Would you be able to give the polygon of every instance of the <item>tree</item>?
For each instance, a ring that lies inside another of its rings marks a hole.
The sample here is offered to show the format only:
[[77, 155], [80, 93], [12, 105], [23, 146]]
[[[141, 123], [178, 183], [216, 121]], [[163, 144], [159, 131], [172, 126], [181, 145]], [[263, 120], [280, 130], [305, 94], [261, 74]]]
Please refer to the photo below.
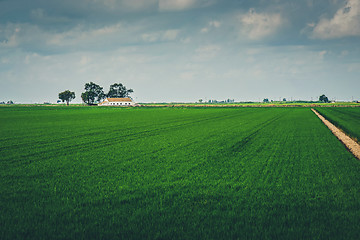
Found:
[[89, 105], [93, 105], [97, 102], [101, 102], [105, 97], [105, 95], [102, 87], [92, 82], [85, 84], [85, 92], [81, 94], [81, 97], [84, 102]]
[[133, 92], [133, 90], [131, 89], [126, 89], [126, 88], [123, 84], [119, 83], [114, 83], [116, 84], [110, 85], [110, 89], [107, 95], [107, 97], [112, 98], [120, 98], [129, 97], [129, 94]]
[[59, 93], [58, 97], [63, 101], [61, 102], [66, 102], [67, 104], [68, 106], [70, 101], [71, 102], [74, 98], [75, 100], [75, 93], [68, 90], [65, 91], [60, 93]]
[[326, 97], [324, 94], [320, 96], [319, 99], [320, 102], [328, 103], [329, 101], [327, 97]]
[[270, 99], [267, 98], [263, 99], [263, 101], [264, 103], [268, 103], [270, 101], [268, 100]]

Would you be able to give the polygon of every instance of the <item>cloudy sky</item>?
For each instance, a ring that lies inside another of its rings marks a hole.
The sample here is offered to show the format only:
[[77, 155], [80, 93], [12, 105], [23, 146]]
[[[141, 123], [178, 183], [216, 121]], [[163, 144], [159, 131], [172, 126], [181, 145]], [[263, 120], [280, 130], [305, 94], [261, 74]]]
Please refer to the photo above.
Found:
[[77, 94], [74, 102], [81, 102], [80, 96], [86, 82], [92, 81], [102, 86], [107, 93], [110, 84], [121, 82], [127, 87], [134, 89], [133, 97], [138, 102], [184, 102], [213, 99], [221, 100], [229, 98], [239, 101], [256, 101], [267, 98], [276, 100], [280, 98], [314, 100], [324, 93], [331, 99], [342, 100], [360, 99], [360, 0], [61, 0], [0, 0], [0, 101], [12, 100], [18, 103], [55, 102], [59, 92], [69, 89]]

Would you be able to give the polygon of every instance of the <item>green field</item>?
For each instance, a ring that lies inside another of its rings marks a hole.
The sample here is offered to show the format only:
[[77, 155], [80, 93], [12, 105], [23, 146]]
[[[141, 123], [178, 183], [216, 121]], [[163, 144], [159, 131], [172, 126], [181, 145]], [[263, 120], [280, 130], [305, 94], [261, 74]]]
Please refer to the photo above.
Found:
[[330, 121], [335, 125], [340, 128], [352, 137], [359, 142], [360, 142], [360, 108], [317, 108], [316, 110], [319, 112]]
[[354, 158], [309, 108], [116, 108], [48, 106], [13, 106], [0, 108], [0, 211], [0, 239], [360, 239], [360, 162]]

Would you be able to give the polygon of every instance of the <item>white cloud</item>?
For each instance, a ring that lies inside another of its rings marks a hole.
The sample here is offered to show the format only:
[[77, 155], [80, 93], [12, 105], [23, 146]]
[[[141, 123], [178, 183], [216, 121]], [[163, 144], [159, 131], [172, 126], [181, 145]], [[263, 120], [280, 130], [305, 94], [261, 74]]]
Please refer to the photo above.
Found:
[[340, 8], [331, 19], [323, 18], [315, 25], [313, 31], [311, 35], [312, 38], [325, 39], [330, 39], [346, 37], [351, 36], [360, 36], [360, 0], [348, 0], [344, 7]]
[[195, 6], [196, 2], [196, 0], [159, 0], [159, 10], [162, 11], [179, 11], [191, 8]]
[[110, 35], [119, 33], [122, 29], [122, 25], [121, 23], [117, 23], [117, 24], [112, 25], [94, 29], [90, 30], [87, 31], [83, 30], [83, 26], [78, 26], [75, 28], [66, 32], [55, 34], [44, 33], [48, 36], [46, 38], [49, 45], [63, 46], [76, 44], [80, 42], [97, 39], [98, 38], [102, 38]]
[[328, 52], [325, 50], [321, 51], [320, 50], [319, 55], [320, 59], [323, 59], [324, 57]]
[[158, 40], [159, 38], [159, 34], [157, 33], [145, 33], [141, 35], [142, 40], [146, 42], [154, 42]]
[[360, 72], [360, 63], [351, 63], [353, 64], [349, 64], [347, 70], [349, 72]]
[[131, 11], [137, 11], [147, 9], [150, 7], [155, 6], [158, 2], [158, 0], [88, 0], [86, 1], [92, 2], [108, 9], [115, 10], [126, 11], [124, 12]]
[[116, 0], [89, 0], [96, 3], [104, 4], [103, 5], [109, 8], [116, 8], [114, 7], [118, 4]]
[[6, 64], [10, 63], [10, 62], [9, 58], [1, 58], [1, 62], [2, 64]]
[[78, 44], [83, 45], [87, 43], [97, 41], [101, 38], [118, 35], [122, 31], [124, 30], [121, 23], [88, 30], [84, 25], [78, 25], [70, 30], [58, 33], [55, 33], [51, 31], [46, 31], [33, 24], [15, 24], [9, 23], [0, 27], [4, 29], [4, 32], [0, 34], [0, 39], [5, 39], [0, 42], [0, 47], [17, 47], [36, 48], [46, 46], [44, 45], [57, 47], [62, 46], [70, 46]]
[[81, 66], [84, 66], [90, 63], [92, 59], [90, 57], [86, 56], [82, 56], [80, 61], [79, 62]]
[[242, 24], [242, 34], [246, 35], [249, 38], [255, 40], [261, 39], [265, 37], [269, 36], [277, 32], [280, 27], [284, 25], [284, 20], [280, 14], [260, 13], [256, 13], [254, 9], [250, 9], [249, 12], [240, 16], [240, 20]]
[[209, 24], [209, 26], [216, 28], [219, 28], [221, 25], [222, 24], [218, 21], [210, 21]]
[[202, 33], [206, 33], [210, 30], [206, 27], [204, 28], [202, 28], [200, 32]]
[[175, 41], [180, 31], [176, 29], [170, 29], [170, 30], [154, 32], [152, 33], [145, 33], [141, 35], [142, 40], [146, 42], [166, 41]]
[[[66, 31], [58, 32], [41, 28], [34, 24], [17, 24], [9, 23], [4, 25], [0, 25], [0, 29], [4, 29], [0, 34], [0, 48], [16, 48], [31, 52], [37, 52], [43, 54], [51, 54], [62, 51], [66, 52], [71, 51], [82, 51], [85, 49], [90, 49], [96, 51], [102, 49], [107, 49], [111, 48], [116, 49], [122, 45], [130, 42], [139, 41], [138, 35], [142, 32], [144, 32], [144, 28], [139, 24], [130, 26], [120, 23], [98, 27], [88, 28], [85, 24], [80, 24]], [[164, 31], [164, 39], [168, 40], [174, 38], [176, 32], [170, 31], [168, 32]]]
[[183, 80], [194, 80], [195, 78], [196, 73], [194, 72], [182, 72], [180, 75], [180, 79]]
[[7, 47], [11, 48], [19, 46], [19, 45], [21, 41], [21, 35], [25, 34], [24, 33], [24, 30], [26, 30], [26, 25], [22, 24], [16, 24], [11, 23], [4, 25], [0, 25], [0, 29], [2, 29], [2, 31], [0, 31], [0, 39], [4, 39], [2, 40], [0, 40], [0, 47]]
[[0, 42], [0, 46], [3, 47], [14, 47], [18, 46], [18, 42], [17, 38], [15, 34], [12, 35], [7, 38], [7, 39]]
[[30, 15], [32, 16], [30, 17], [37, 18], [43, 18], [45, 16], [44, 9], [38, 8], [39, 9], [34, 9], [32, 10]]
[[[153, 42], [165, 42], [177, 40], [180, 34], [180, 29], [168, 29], [160, 31], [148, 32], [146, 27], [141, 23], [129, 25], [121, 22], [110, 25], [89, 28], [85, 23], [77, 25], [67, 31], [57, 32], [41, 28], [34, 24], [17, 24], [9, 23], [4, 25], [0, 24], [0, 50], [3, 48], [17, 48], [32, 52], [37, 52], [42, 54], [73, 51], [78, 52], [87, 49], [94, 51], [105, 49], [116, 49], [128, 43]], [[189, 43], [189, 40], [184, 41]]]
[[41, 8], [38, 8], [36, 9], [31, 10], [30, 15], [30, 16], [33, 20], [40, 21], [48, 23], [63, 23], [70, 22], [70, 19], [67, 18], [63, 16], [49, 16], [45, 10]]
[[176, 39], [179, 33], [179, 30], [173, 29], [169, 30], [168, 30], [163, 33], [162, 39], [166, 41], [172, 41]]
[[132, 11], [137, 10], [141, 10], [146, 9], [157, 4], [157, 0], [122, 0], [120, 7], [125, 8]]
[[199, 61], [206, 61], [211, 60], [216, 57], [218, 53], [221, 49], [221, 47], [217, 45], [208, 45], [200, 47], [195, 50], [196, 54], [194, 57], [194, 60]]
[[347, 56], [349, 53], [349, 51], [345, 50], [342, 51], [340, 56], [343, 57]]
[[202, 33], [206, 33], [210, 31], [210, 30], [214, 28], [219, 28], [221, 25], [222, 24], [218, 21], [210, 21], [208, 24], [208, 26], [201, 29], [200, 32]]
[[181, 11], [193, 8], [204, 7], [208, 6], [214, 3], [214, 1], [212, 0], [159, 0], [159, 10], [162, 11]]
[[102, 36], [102, 35], [115, 33], [121, 30], [122, 26], [122, 24], [120, 23], [118, 23], [113, 25], [102, 27], [104, 28], [100, 28], [87, 32], [90, 36]]

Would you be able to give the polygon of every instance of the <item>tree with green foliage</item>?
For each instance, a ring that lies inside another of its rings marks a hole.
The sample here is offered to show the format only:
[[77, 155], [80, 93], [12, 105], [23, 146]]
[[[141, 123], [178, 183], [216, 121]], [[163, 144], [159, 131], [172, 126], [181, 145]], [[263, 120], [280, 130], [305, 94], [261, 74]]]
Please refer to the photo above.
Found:
[[129, 97], [129, 94], [133, 92], [133, 90], [131, 89], [126, 89], [126, 87], [121, 83], [116, 83], [111, 85], [110, 84], [110, 89], [107, 95], [107, 97], [112, 98], [120, 98]]
[[268, 103], [270, 101], [268, 100], [270, 99], [267, 98], [263, 99], [263, 101], [264, 103]]
[[71, 102], [74, 98], [75, 100], [75, 93], [68, 90], [64, 90], [66, 91], [59, 93], [58, 97], [63, 101], [61, 102], [66, 102], [67, 104], [68, 106], [70, 101]]
[[85, 84], [85, 92], [81, 94], [81, 97], [84, 102], [89, 105], [93, 105], [97, 103], [102, 101], [105, 97], [105, 95], [102, 87], [92, 82]]
[[329, 101], [327, 97], [326, 97], [324, 94], [320, 96], [319, 99], [320, 102], [328, 103]]

